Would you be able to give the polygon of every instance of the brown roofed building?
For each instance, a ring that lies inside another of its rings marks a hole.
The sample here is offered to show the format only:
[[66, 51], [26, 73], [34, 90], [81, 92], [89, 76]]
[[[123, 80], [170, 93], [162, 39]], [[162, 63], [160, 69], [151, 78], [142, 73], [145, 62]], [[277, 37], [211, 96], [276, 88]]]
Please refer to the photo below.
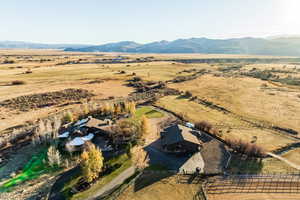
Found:
[[161, 140], [164, 151], [174, 153], [193, 153], [199, 151], [200, 147], [200, 142], [197, 137], [198, 132], [190, 128], [177, 124], [169, 127], [164, 130], [161, 134]]

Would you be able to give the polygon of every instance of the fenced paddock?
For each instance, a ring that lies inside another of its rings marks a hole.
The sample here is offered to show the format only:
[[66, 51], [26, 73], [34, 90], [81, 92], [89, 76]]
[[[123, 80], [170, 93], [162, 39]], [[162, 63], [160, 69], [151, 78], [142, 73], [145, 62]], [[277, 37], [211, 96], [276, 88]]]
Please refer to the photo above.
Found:
[[209, 195], [225, 194], [244, 193], [275, 193], [296, 194], [300, 194], [300, 174], [262, 174], [260, 175], [238, 175], [220, 176], [212, 179], [208, 179], [208, 180], [204, 185], [205, 192]]

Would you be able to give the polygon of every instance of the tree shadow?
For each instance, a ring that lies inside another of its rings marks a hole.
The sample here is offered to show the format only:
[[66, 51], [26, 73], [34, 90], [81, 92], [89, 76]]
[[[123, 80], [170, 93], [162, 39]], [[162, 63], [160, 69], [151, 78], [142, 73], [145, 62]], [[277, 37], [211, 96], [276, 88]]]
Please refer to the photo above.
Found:
[[178, 172], [181, 168], [189, 159], [192, 155], [185, 155], [183, 154], [179, 155], [175, 155], [164, 152], [163, 151], [161, 145], [161, 140], [159, 139], [144, 147], [144, 150], [148, 153], [149, 163], [150, 166], [144, 170], [142, 175], [135, 181], [134, 187], [134, 191], [136, 192], [157, 182], [167, 183], [169, 182], [165, 179], [174, 175]]
[[263, 164], [262, 159], [254, 159], [256, 158], [250, 159], [243, 159], [239, 156], [235, 154], [233, 154], [232, 157], [228, 170], [230, 173], [241, 174], [257, 174], [261, 173], [263, 166]]
[[134, 192], [136, 192], [153, 184], [157, 182], [161, 182], [166, 184], [168, 183], [163, 180], [174, 175], [174, 173], [166, 171], [153, 171], [145, 170], [142, 174], [136, 181], [135, 179], [134, 188]]

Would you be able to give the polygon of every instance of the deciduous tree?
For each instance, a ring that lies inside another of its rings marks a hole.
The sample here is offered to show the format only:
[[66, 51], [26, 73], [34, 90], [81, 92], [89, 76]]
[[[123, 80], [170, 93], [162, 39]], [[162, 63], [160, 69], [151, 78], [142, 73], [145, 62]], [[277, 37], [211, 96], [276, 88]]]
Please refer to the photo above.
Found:
[[91, 182], [98, 177], [100, 172], [101, 172], [103, 166], [103, 162], [104, 158], [103, 159], [102, 153], [100, 149], [96, 148], [94, 144], [89, 144], [87, 149], [81, 154], [81, 167], [83, 176], [86, 180], [87, 182]]
[[136, 168], [139, 168], [137, 169], [141, 170], [145, 168], [149, 165], [149, 158], [147, 152], [140, 146], [136, 146], [131, 149], [131, 159]]
[[144, 114], [141, 119], [141, 127], [142, 135], [145, 136], [145, 135], [149, 134], [150, 129], [150, 125], [149, 120]]
[[49, 165], [53, 167], [56, 166], [60, 166], [61, 164], [61, 157], [59, 152], [54, 146], [50, 146], [48, 149], [47, 155], [48, 159], [48, 161]]

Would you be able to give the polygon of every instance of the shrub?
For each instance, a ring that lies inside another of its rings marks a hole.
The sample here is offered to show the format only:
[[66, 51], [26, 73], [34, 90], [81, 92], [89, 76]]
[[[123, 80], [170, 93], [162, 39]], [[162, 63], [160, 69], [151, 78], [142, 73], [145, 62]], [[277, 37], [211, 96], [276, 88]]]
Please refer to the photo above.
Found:
[[60, 166], [61, 164], [61, 157], [59, 152], [54, 146], [50, 146], [48, 150], [47, 155], [49, 165], [53, 167], [56, 166]]
[[24, 81], [19, 80], [15, 80], [10, 83], [13, 85], [23, 85], [27, 83]]
[[16, 62], [12, 60], [11, 60], [5, 60], [4, 59], [3, 64], [12, 64]]
[[201, 122], [197, 122], [195, 125], [196, 128], [200, 130], [205, 131], [210, 133], [210, 131], [211, 131], [213, 127], [212, 124], [208, 123], [210, 122], [204, 121], [199, 121]]
[[192, 97], [192, 93], [190, 91], [186, 91], [184, 95], [184, 96], [188, 98]]
[[32, 70], [29, 69], [25, 71], [25, 74], [29, 74], [33, 73]]
[[137, 82], [142, 80], [140, 77], [136, 76], [134, 77], [133, 77], [132, 81]]
[[226, 138], [225, 140], [228, 145], [229, 146], [235, 151], [242, 154], [246, 155], [250, 157], [261, 157], [265, 156], [265, 152], [262, 147], [259, 146], [253, 143], [248, 142], [240, 140], [230, 139], [231, 138]]
[[68, 111], [64, 117], [63, 120], [64, 123], [69, 123], [74, 121], [74, 117], [72, 112]]

